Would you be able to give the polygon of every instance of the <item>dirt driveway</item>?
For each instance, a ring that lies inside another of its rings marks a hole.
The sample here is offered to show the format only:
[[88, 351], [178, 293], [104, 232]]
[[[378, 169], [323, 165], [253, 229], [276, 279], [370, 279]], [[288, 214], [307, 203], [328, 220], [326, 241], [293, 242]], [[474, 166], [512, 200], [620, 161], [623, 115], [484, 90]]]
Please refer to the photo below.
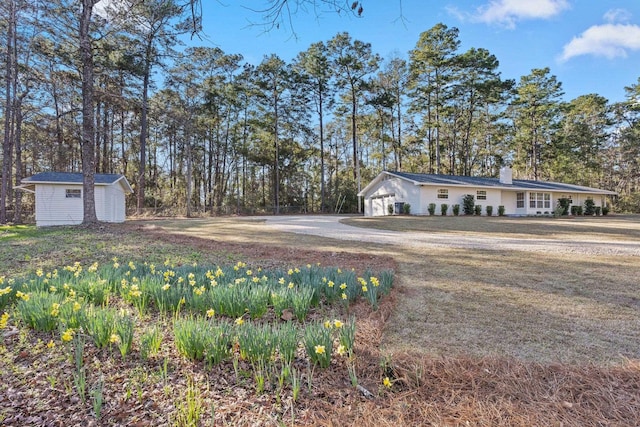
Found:
[[560, 241], [556, 239], [534, 238], [523, 239], [492, 236], [488, 235], [478, 236], [465, 236], [434, 232], [402, 232], [355, 227], [340, 222], [348, 216], [320, 215], [295, 215], [291, 216], [270, 216], [258, 217], [266, 221], [267, 226], [283, 231], [338, 239], [381, 244], [397, 245], [416, 248], [449, 248], [544, 252], [585, 254], [592, 255], [617, 255], [640, 256], [640, 242], [619, 242], [612, 240], [598, 241], [596, 246], [584, 236], [577, 236], [573, 239]]

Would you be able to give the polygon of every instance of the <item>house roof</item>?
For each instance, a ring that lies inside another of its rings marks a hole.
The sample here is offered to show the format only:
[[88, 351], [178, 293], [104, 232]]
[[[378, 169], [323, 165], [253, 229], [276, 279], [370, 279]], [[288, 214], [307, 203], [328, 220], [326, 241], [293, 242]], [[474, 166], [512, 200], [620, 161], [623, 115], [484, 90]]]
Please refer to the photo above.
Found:
[[616, 193], [611, 191], [588, 187], [562, 183], [530, 180], [512, 180], [511, 184], [502, 183], [498, 178], [476, 177], [433, 174], [424, 174], [400, 172], [383, 171], [368, 185], [358, 194], [363, 197], [372, 187], [386, 177], [396, 177], [411, 182], [415, 185], [422, 186], [449, 186], [483, 188], [498, 188], [503, 190], [522, 191], [536, 190], [575, 193], [587, 193], [594, 194], [615, 195]]
[[[83, 184], [83, 173], [57, 172], [41, 172], [30, 177], [23, 179], [19, 187], [31, 192], [36, 184]], [[96, 186], [102, 186], [113, 185], [119, 182], [128, 193], [133, 193], [133, 190], [125, 176], [121, 174], [95, 174], [94, 177]]]

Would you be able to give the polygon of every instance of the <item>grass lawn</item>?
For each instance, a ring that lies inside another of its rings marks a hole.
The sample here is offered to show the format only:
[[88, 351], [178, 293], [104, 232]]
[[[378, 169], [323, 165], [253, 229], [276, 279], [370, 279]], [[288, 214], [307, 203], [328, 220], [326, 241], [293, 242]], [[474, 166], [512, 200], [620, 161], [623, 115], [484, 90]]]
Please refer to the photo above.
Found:
[[464, 234], [519, 238], [540, 238], [561, 240], [567, 238], [580, 238], [593, 241], [602, 240], [631, 241], [640, 242], [640, 217], [636, 216], [576, 217], [549, 218], [545, 217], [495, 217], [459, 216], [383, 216], [381, 217], [355, 217], [344, 220], [344, 223], [354, 226], [408, 232], [434, 232], [456, 234]]
[[[363, 298], [346, 311], [335, 305], [313, 310], [308, 321], [355, 316], [357, 328], [353, 363], [335, 356], [328, 369], [305, 370], [305, 357], [299, 355], [300, 395], [294, 401], [292, 384], [279, 387], [274, 372], [263, 391], [256, 388], [255, 367], [242, 360], [209, 367], [180, 355], [173, 344], [171, 316], [150, 315], [138, 318], [132, 353], [123, 360], [118, 352], [85, 344], [84, 360], [90, 388], [103, 381], [103, 414], [96, 420], [94, 393], [82, 402], [75, 386], [73, 347], [60, 341], [59, 333], [34, 332], [26, 328], [13, 308], [6, 308], [12, 314], [0, 340], [0, 425], [56, 424], [141, 425], [213, 425], [256, 425], [640, 425], [640, 293], [638, 286], [640, 264], [635, 256], [587, 256], [568, 253], [518, 252], [440, 248], [428, 250], [343, 241], [277, 232], [250, 218], [218, 218], [212, 219], [135, 221], [93, 229], [67, 228], [0, 227], [0, 277], [15, 278], [72, 264], [111, 263], [114, 256], [123, 261], [162, 263], [168, 257], [175, 265], [235, 265], [239, 262], [269, 270], [312, 264], [357, 271], [394, 269], [394, 288], [375, 311]], [[587, 219], [394, 217], [347, 219], [351, 225], [406, 231], [427, 231], [494, 236], [559, 239], [579, 233], [587, 240], [640, 241], [639, 218], [618, 217]], [[142, 329], [155, 323], [165, 329], [161, 352], [148, 360], [140, 356]], [[189, 424], [188, 405], [200, 407], [199, 423]], [[354, 371], [360, 385], [374, 394], [369, 398], [351, 384]], [[45, 346], [51, 339], [56, 344], [52, 349]]]

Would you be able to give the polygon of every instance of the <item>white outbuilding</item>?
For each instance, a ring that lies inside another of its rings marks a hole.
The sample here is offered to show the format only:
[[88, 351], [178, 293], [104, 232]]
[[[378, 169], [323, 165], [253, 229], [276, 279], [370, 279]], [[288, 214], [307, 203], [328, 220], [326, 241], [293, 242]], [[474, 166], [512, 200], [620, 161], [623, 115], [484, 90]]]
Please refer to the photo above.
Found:
[[[53, 172], [42, 172], [22, 180], [18, 188], [35, 194], [35, 217], [37, 226], [77, 225], [83, 222], [83, 175], [79, 173]], [[99, 221], [115, 223], [125, 222], [126, 208], [125, 199], [127, 194], [134, 193], [125, 176], [118, 174], [95, 174], [95, 200], [96, 214]]]

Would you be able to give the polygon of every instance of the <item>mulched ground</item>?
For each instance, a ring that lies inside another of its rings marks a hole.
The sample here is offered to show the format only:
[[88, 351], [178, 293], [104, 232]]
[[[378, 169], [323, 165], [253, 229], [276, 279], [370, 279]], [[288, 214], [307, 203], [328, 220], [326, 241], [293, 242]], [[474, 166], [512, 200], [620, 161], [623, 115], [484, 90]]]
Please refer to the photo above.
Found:
[[[25, 333], [15, 328], [4, 329], [0, 347], [0, 426], [86, 426], [97, 425], [144, 426], [186, 425], [175, 419], [176, 408], [184, 403], [187, 380], [192, 379], [198, 387], [202, 413], [201, 425], [259, 426], [263, 425], [382, 426], [640, 426], [640, 361], [631, 361], [617, 367], [546, 365], [505, 358], [430, 358], [418, 349], [415, 354], [382, 355], [379, 350], [386, 320], [395, 307], [395, 293], [384, 299], [376, 312], [364, 303], [352, 306], [350, 313], [357, 317], [356, 360], [360, 390], [351, 386], [345, 361], [336, 357], [328, 370], [315, 369], [309, 388], [306, 367], [301, 358], [297, 366], [304, 374], [300, 398], [293, 402], [290, 386], [279, 394], [273, 390], [257, 395], [249, 366], [239, 366], [241, 376], [236, 376], [231, 362], [211, 368], [185, 360], [175, 353], [170, 332], [166, 332], [162, 355], [149, 360], [142, 359], [136, 350], [123, 361], [116, 352], [99, 351], [87, 343], [84, 356], [89, 385], [104, 379], [104, 403], [100, 420], [96, 420], [91, 401], [81, 402], [73, 388], [73, 364], [70, 347], [59, 344], [51, 350], [45, 346], [52, 337], [46, 334]], [[187, 246], [199, 251], [225, 249], [267, 267], [297, 265], [313, 262], [345, 268], [372, 266], [377, 270], [396, 267], [393, 258], [346, 252], [321, 252], [274, 247], [262, 244], [246, 245], [168, 234], [159, 230], [137, 230], [150, 238]], [[386, 375], [394, 382], [389, 390], [381, 384]], [[373, 395], [366, 397], [362, 388]]]

